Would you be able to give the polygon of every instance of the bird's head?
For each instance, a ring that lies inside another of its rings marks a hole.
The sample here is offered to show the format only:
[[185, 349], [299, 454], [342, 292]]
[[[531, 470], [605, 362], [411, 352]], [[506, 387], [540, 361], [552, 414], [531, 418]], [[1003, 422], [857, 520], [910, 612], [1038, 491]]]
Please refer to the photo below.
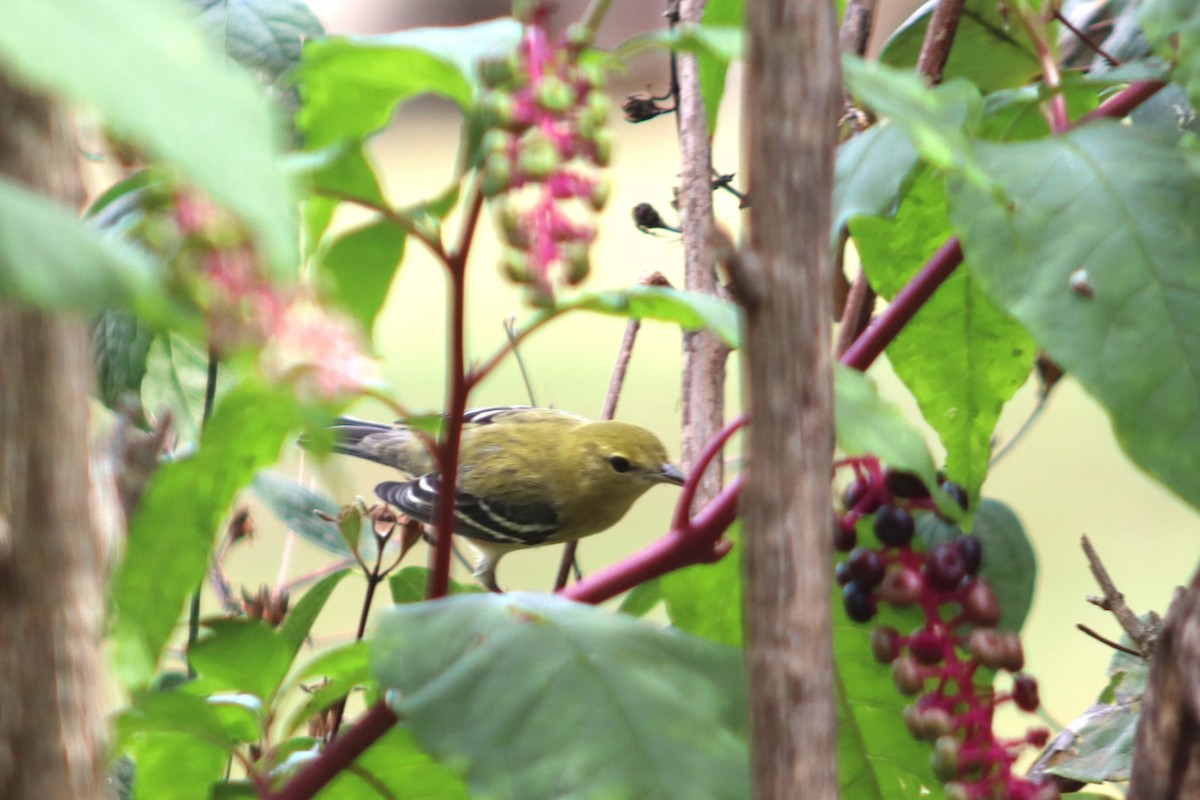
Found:
[[664, 444], [651, 432], [638, 426], [618, 421], [600, 421], [581, 426], [575, 433], [584, 454], [583, 470], [585, 479], [597, 487], [603, 486], [614, 492], [638, 495], [657, 483], [684, 484], [684, 477], [678, 468], [671, 464]]

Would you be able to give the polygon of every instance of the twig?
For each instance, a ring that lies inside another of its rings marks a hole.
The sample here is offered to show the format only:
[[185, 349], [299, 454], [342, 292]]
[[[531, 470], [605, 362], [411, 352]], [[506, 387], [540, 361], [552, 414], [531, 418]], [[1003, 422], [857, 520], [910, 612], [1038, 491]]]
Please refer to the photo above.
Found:
[[1058, 8], [1053, 9], [1053, 17], [1062, 24], [1078, 38], [1083, 44], [1109, 62], [1110, 66], [1119, 66], [1122, 62], [1105, 51], [1102, 47], [1081, 31], [1064, 16]]
[[917, 71], [932, 85], [940, 84], [954, 39], [964, 5], [964, 0], [938, 0], [930, 19], [916, 66]]
[[1082, 632], [1113, 649], [1133, 656], [1139, 657], [1143, 656], [1140, 652], [1112, 640], [1102, 635], [1088, 626], [1077, 622], [1076, 627]]
[[1123, 595], [1116, 587], [1088, 537], [1084, 534], [1081, 538], [1081, 544], [1089, 563], [1090, 570], [1104, 594], [1103, 598], [1088, 598], [1097, 606], [1112, 613], [1122, 628], [1139, 648], [1139, 655], [1145, 658], [1149, 657], [1153, 636], [1150, 628], [1141, 621], [1127, 606]]

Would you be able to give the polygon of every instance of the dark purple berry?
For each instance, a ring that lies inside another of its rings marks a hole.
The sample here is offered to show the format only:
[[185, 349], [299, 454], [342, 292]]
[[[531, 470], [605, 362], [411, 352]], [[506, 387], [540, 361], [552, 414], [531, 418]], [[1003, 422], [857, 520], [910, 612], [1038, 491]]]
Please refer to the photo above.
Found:
[[907, 648], [917, 662], [924, 665], [934, 665], [940, 663], [944, 658], [945, 653], [942, 638], [932, 631], [923, 630], [911, 635]]
[[884, 577], [887, 566], [887, 562], [883, 554], [876, 550], [865, 548], [857, 548], [850, 553], [847, 563], [850, 575], [853, 580], [868, 589], [872, 589], [881, 583]]
[[982, 555], [982, 544], [978, 536], [964, 535], [953, 539], [963, 558], [965, 568], [968, 575], [977, 574], [981, 565]]
[[951, 481], [944, 481], [941, 486], [942, 490], [952, 498], [964, 511], [968, 510], [969, 504], [969, 499], [966, 490], [960, 485]]
[[885, 545], [895, 547], [900, 547], [908, 544], [912, 539], [915, 531], [915, 527], [912, 515], [907, 509], [888, 504], [885, 504], [878, 509], [874, 518], [873, 528], [878, 539]]
[[1025, 666], [1023, 648], [1018, 634], [1011, 631], [1000, 633], [1000, 638], [1002, 653], [1000, 667], [1013, 673], [1018, 672]]
[[866, 481], [860, 480], [855, 480], [847, 485], [843, 491], [842, 500], [843, 508], [848, 511], [853, 510], [858, 503], [865, 497], [868, 491], [869, 485]]
[[884, 471], [884, 485], [888, 492], [894, 497], [910, 499], [918, 499], [930, 497], [929, 489], [917, 475], [907, 472], [889, 469]]
[[843, 604], [848, 617], [853, 621], [863, 623], [870, 621], [875, 616], [875, 602], [871, 595], [869, 590], [852, 581], [843, 587]]
[[835, 513], [833, 523], [833, 546], [836, 551], [841, 552], [849, 552], [855, 548], [857, 541], [857, 534], [854, 525], [844, 518]]
[[852, 580], [848, 565], [846, 562], [839, 562], [835, 567], [835, 580], [839, 586], [844, 586]]
[[994, 669], [1000, 667], [1004, 657], [1004, 652], [1000, 634], [994, 628], [977, 628], [968, 635], [967, 642], [967, 650], [973, 659], [987, 667]]
[[936, 544], [926, 555], [925, 572], [927, 578], [933, 586], [945, 590], [951, 590], [957, 587], [966, 574], [966, 566], [962, 555], [958, 547], [950, 541]]
[[1038, 685], [1036, 679], [1027, 675], [1019, 674], [1014, 677], [1012, 695], [1015, 705], [1022, 710], [1028, 712], [1036, 711], [1039, 705]]

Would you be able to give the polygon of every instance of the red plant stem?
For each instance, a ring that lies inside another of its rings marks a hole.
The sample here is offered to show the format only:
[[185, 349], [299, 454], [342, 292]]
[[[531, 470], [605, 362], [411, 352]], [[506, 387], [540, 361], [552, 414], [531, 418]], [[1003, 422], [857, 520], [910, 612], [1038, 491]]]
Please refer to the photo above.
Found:
[[842, 364], [864, 372], [940, 286], [962, 262], [963, 254], [959, 240], [955, 237], [944, 244], [921, 270], [896, 296], [890, 305], [864, 333], [847, 350], [840, 359]]
[[720, 538], [736, 518], [738, 500], [742, 486], [742, 479], [738, 475], [703, 510], [690, 520], [686, 528], [674, 528], [667, 534], [640, 551], [616, 564], [597, 572], [559, 592], [560, 596], [582, 603], [599, 604], [639, 584], [685, 566], [717, 561], [727, 553], [730, 548], [719, 544]]
[[379, 702], [370, 708], [349, 728], [336, 738], [318, 758], [311, 761], [291, 780], [277, 792], [269, 796], [266, 800], [305, 800], [312, 797], [344, 770], [363, 752], [398, 722], [399, 718], [385, 702]]
[[446, 498], [455, 498], [464, 413], [473, 383], [467, 373], [465, 334], [466, 265], [483, 203], [483, 195], [478, 187], [474, 187], [462, 224], [462, 233], [458, 246], [447, 256], [445, 263], [448, 273], [450, 297], [450, 334], [451, 380], [444, 437], [438, 449], [438, 464], [442, 479], [439, 496], [444, 499], [437, 508], [436, 539], [433, 568], [427, 589], [426, 599], [435, 599], [448, 594], [451, 562], [454, 513], [454, 502]]
[[1165, 82], [1153, 81], [1145, 81], [1131, 84], [1125, 89], [1105, 101], [1078, 121], [1076, 126], [1101, 118], [1121, 118], [1127, 115], [1137, 107], [1167, 85]]

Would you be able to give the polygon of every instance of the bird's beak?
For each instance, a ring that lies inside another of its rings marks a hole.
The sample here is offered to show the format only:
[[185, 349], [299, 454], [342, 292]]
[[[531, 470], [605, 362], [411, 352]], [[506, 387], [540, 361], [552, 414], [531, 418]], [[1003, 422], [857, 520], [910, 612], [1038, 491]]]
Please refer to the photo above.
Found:
[[685, 481], [685, 477], [679, 469], [670, 464], [666, 464], [661, 469], [659, 475], [659, 479], [664, 482], [682, 486]]

